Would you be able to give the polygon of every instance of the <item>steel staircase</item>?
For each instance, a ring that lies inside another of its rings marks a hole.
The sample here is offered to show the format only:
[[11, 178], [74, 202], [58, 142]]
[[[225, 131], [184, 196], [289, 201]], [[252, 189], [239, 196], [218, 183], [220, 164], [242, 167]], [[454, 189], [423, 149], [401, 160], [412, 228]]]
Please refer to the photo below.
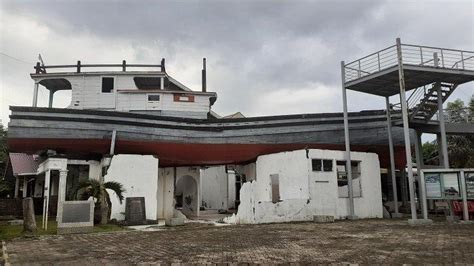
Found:
[[[438, 98], [441, 97], [443, 104], [456, 88], [457, 84], [448, 83], [442, 82], [437, 82], [431, 84], [427, 90], [426, 86], [418, 88], [411, 94], [407, 101], [409, 108], [409, 117], [411, 122], [427, 122], [437, 113], [438, 109]], [[437, 86], [441, 86], [441, 95], [438, 95], [438, 90]]]

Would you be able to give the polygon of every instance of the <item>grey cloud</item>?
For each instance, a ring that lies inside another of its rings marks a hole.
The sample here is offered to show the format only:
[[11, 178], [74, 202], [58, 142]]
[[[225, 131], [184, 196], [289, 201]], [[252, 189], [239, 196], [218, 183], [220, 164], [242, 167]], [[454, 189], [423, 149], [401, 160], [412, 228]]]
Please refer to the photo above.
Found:
[[[182, 83], [199, 85], [200, 57], [208, 57], [209, 71], [209, 88], [217, 90], [219, 99], [215, 106], [216, 110], [223, 113], [238, 111], [251, 115], [258, 115], [262, 109], [278, 113], [299, 112], [340, 111], [340, 60], [350, 61], [393, 44], [397, 36], [410, 43], [468, 49], [474, 46], [472, 9], [474, 4], [469, 1], [446, 2], [426, 1], [246, 1], [233, 2], [229, 1], [162, 1], [158, 2], [144, 1], [25, 1], [21, 2], [2, 1], [2, 11], [32, 18], [67, 39], [85, 33], [110, 42], [118, 42], [133, 49], [134, 60], [140, 62], [156, 61], [161, 57], [166, 57], [170, 70]], [[306, 104], [289, 109], [273, 108], [260, 108], [262, 98], [274, 91], [307, 89], [315, 84], [320, 84], [331, 90], [331, 98], [325, 99], [325, 103]], [[375, 98], [374, 103], [368, 103], [366, 95], [352, 94], [353, 109], [383, 108], [383, 101]], [[61, 58], [54, 58], [54, 63], [64, 63]], [[122, 55], [117, 51], [117, 61], [122, 60]], [[2, 43], [13, 41], [1, 39]]]

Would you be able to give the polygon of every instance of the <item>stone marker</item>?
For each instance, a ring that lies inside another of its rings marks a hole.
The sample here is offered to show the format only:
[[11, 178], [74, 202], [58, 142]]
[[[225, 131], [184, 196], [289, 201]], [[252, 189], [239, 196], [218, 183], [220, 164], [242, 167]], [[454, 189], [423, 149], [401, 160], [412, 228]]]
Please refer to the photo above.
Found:
[[141, 225], [146, 224], [145, 199], [144, 197], [128, 197], [126, 198], [125, 219], [128, 225]]
[[23, 199], [23, 220], [24, 218], [23, 227], [25, 232], [35, 232], [37, 228], [35, 218], [33, 199], [30, 197]]

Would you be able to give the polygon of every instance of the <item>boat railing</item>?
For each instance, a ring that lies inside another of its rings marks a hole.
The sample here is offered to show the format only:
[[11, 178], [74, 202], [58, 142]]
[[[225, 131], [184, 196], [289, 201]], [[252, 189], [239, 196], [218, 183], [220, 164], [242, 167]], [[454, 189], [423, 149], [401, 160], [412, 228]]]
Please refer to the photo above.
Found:
[[44, 65], [39, 62], [38, 61], [34, 67], [36, 74], [47, 74], [48, 69], [65, 69], [70, 68], [75, 69], [75, 73], [82, 73], [83, 68], [121, 68], [121, 71], [126, 72], [129, 67], [152, 68], [159, 68], [161, 72], [165, 72], [165, 59], [163, 58], [160, 64], [127, 64], [125, 59], [122, 62], [122, 64], [82, 64], [81, 61], [77, 61], [77, 63], [73, 65]]
[[[467, 51], [452, 49], [425, 46], [406, 44], [401, 44], [401, 54], [403, 65], [411, 65], [461, 70], [467, 70], [474, 71], [474, 51]], [[392, 67], [398, 64], [397, 46], [394, 45], [381, 50], [344, 65], [345, 71], [345, 82], [349, 82], [384, 70]]]

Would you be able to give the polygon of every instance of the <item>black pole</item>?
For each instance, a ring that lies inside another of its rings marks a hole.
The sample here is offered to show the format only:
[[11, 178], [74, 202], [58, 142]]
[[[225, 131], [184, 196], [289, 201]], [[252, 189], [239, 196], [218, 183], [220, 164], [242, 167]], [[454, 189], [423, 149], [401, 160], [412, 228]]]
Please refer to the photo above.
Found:
[[203, 62], [202, 77], [202, 92], [206, 92], [207, 91], [207, 87], [206, 72], [206, 58], [203, 58]]

